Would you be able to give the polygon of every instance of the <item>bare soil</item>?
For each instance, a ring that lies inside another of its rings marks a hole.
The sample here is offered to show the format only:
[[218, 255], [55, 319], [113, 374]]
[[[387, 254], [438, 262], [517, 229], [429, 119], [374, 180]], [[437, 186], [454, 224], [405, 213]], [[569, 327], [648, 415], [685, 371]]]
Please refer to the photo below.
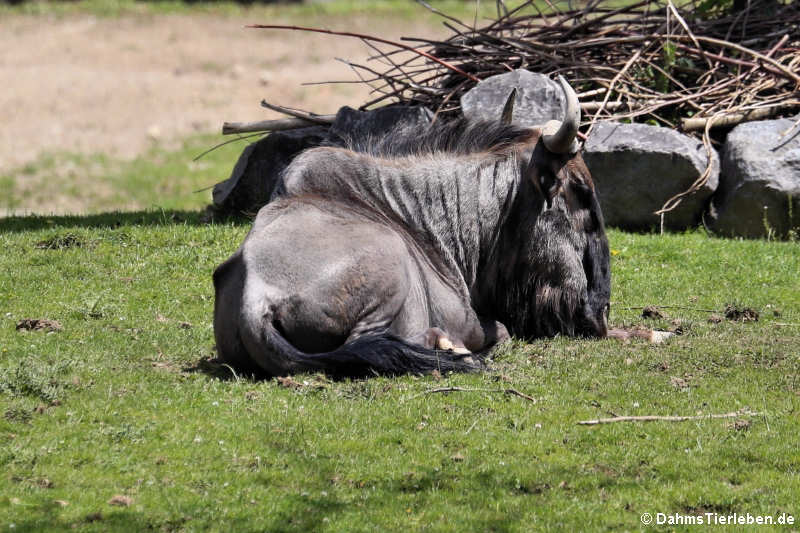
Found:
[[[341, 105], [359, 105], [368, 98], [368, 88], [364, 84], [300, 85], [306, 82], [357, 79], [347, 66], [334, 59], [338, 57], [361, 61], [371, 51], [357, 39], [284, 31], [245, 29], [244, 24], [274, 22], [250, 18], [194, 14], [190, 15], [134, 15], [105, 19], [88, 15], [57, 18], [14, 16], [0, 19], [0, 119], [0, 173], [19, 167], [48, 152], [104, 153], [116, 157], [128, 158], [144, 152], [153, 142], [167, 143], [193, 133], [218, 131], [224, 121], [254, 121], [279, 116], [258, 106], [261, 99], [323, 113], [335, 112]], [[418, 35], [420, 28], [395, 27], [390, 21], [353, 17], [336, 21], [307, 21], [335, 29], [346, 29], [397, 38], [404, 32]]]

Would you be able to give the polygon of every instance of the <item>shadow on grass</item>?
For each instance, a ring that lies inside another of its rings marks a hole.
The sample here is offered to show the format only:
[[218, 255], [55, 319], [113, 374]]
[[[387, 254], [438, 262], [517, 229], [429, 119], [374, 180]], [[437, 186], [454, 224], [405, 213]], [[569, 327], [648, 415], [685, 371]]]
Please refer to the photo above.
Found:
[[0, 218], [0, 232], [19, 232], [43, 229], [64, 228], [113, 229], [125, 226], [151, 226], [190, 225], [199, 226], [217, 223], [232, 223], [238, 225], [250, 225], [252, 220], [245, 217], [236, 217], [213, 214], [206, 210], [193, 211], [187, 210], [143, 210], [126, 212], [112, 212], [83, 215], [43, 215], [37, 214], [18, 216], [17, 215]]
[[308, 531], [321, 531], [325, 526], [326, 521], [336, 520], [336, 516], [346, 511], [349, 505], [332, 497], [319, 496], [321, 497], [286, 495], [283, 499], [282, 510], [268, 516], [269, 524], [265, 530], [272, 532]]
[[182, 368], [182, 372], [191, 373], [200, 373], [221, 381], [226, 381], [242, 379], [256, 382], [259, 378], [240, 369], [235, 369], [231, 366], [215, 358], [201, 357], [198, 361]]
[[[13, 530], [20, 533], [26, 532], [55, 531], [85, 530], [122, 532], [143, 531], [153, 530], [163, 526], [176, 525], [180, 527], [186, 520], [182, 519], [174, 520], [175, 524], [150, 519], [142, 513], [127, 510], [119, 511], [106, 509], [88, 514], [81, 518], [70, 520], [59, 516], [60, 507], [53, 505], [40, 507], [43, 513], [15, 522]], [[161, 530], [174, 530], [165, 528]]]

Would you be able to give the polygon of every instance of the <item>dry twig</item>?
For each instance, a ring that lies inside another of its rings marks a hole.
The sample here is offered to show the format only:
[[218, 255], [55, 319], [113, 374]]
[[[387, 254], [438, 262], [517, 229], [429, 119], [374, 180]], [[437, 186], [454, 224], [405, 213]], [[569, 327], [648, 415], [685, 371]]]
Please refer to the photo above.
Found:
[[742, 416], [759, 416], [760, 413], [745, 410], [721, 414], [698, 415], [690, 416], [663, 416], [655, 415], [633, 416], [615, 416], [615, 417], [581, 421], [577, 422], [578, 425], [597, 425], [621, 422], [640, 422], [661, 421], [678, 422], [696, 420], [731, 418]]
[[[645, 120], [668, 125], [680, 124], [684, 131], [702, 137], [707, 151], [711, 152], [711, 128], [732, 126], [741, 121], [793, 113], [800, 108], [800, 37], [794, 29], [800, 25], [800, 2], [777, 2], [773, 0], [749, 0], [742, 10], [709, 14], [691, 0], [677, 5], [659, 0], [644, 0], [619, 8], [608, 0], [587, 0], [580, 8], [569, 2], [565, 11], [550, 2], [544, 11], [532, 0], [523, 2], [511, 10], [497, 0], [498, 18], [482, 27], [467, 24], [418, 0], [422, 5], [446, 19], [444, 25], [453, 33], [446, 39], [403, 38], [416, 46], [358, 33], [286, 25], [254, 25], [249, 27], [313, 32], [360, 38], [374, 50], [375, 67], [346, 62], [376, 94], [361, 109], [393, 102], [428, 107], [438, 117], [460, 113], [460, 98], [481, 80], [517, 68], [568, 78], [583, 98], [603, 94], [602, 101], [582, 103], [583, 111], [593, 114], [584, 122], [584, 131], [598, 121]], [[711, 158], [707, 169], [689, 190], [670, 199], [657, 213], [663, 216], [704, 184], [711, 172]], [[287, 114], [317, 122], [324, 117], [294, 111]]]
[[442, 387], [430, 389], [409, 398], [409, 400], [428, 394], [438, 393], [461, 392], [473, 392], [496, 393], [500, 393], [517, 396], [531, 402], [536, 403], [536, 399], [513, 388], [497, 389], [464, 388], [460, 387], [452, 386], [450, 387]]
[[262, 107], [287, 115], [287, 116], [321, 124], [328, 124], [332, 121], [328, 117], [322, 116], [316, 114], [298, 110], [270, 103], [262, 99], [261, 104]]
[[[457, 113], [459, 98], [480, 80], [515, 68], [568, 77], [585, 96], [603, 93], [606, 105], [592, 106], [593, 120], [652, 119], [669, 125], [686, 118], [705, 120], [723, 111], [726, 116], [766, 107], [784, 113], [800, 107], [796, 92], [800, 84], [800, 41], [790, 30], [800, 22], [800, 6], [795, 2], [784, 4], [768, 0], [752, 0], [740, 14], [724, 14], [711, 17], [691, 8], [693, 4], [676, 5], [647, 0], [619, 8], [610, 6], [608, 0], [590, 0], [583, 8], [561, 11], [552, 5], [549, 13], [541, 12], [533, 1], [524, 2], [512, 10], [505, 10], [498, 4], [498, 19], [481, 28], [471, 27], [442, 13], [438, 13], [460, 27], [444, 23], [453, 33], [447, 40], [407, 39], [420, 43], [415, 58], [399, 63], [387, 59], [410, 47], [402, 46], [375, 56], [386, 63], [386, 70], [369, 69], [374, 77], [368, 81], [379, 96], [365, 105], [391, 101], [428, 106], [442, 114]], [[748, 35], [742, 42], [730, 41], [732, 35]], [[671, 30], [668, 17], [678, 21]], [[705, 127], [692, 125], [691, 131]]]

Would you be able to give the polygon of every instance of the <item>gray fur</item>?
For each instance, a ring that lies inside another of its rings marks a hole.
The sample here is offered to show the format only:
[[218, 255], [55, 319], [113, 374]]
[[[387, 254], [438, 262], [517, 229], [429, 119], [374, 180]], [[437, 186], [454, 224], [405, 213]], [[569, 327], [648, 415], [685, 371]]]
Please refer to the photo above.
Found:
[[483, 353], [510, 332], [524, 338], [559, 334], [604, 336], [609, 291], [608, 247], [591, 179], [579, 156], [549, 154], [539, 140], [539, 131], [504, 126], [459, 124], [439, 127], [413, 139], [401, 137], [393, 147], [386, 142], [360, 147], [360, 152], [341, 148], [315, 148], [300, 154], [286, 170], [270, 204], [262, 208], [240, 250], [216, 271], [215, 333], [221, 359], [272, 375], [312, 370], [341, 374], [474, 369], [475, 365], [451, 353], [433, 349], [430, 331], [443, 331], [455, 345]]

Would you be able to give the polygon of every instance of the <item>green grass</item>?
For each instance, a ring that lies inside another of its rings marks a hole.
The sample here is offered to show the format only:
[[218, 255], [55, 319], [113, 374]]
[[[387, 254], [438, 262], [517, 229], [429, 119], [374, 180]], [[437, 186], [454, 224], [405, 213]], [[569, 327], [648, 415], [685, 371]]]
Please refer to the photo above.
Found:
[[[796, 500], [800, 489], [800, 246], [796, 243], [720, 240], [699, 232], [661, 237], [610, 231], [614, 274], [612, 324], [673, 328], [677, 319], [684, 333], [661, 346], [635, 341], [552, 339], [502, 348], [488, 373], [466, 376], [380, 378], [334, 383], [318, 375], [294, 376], [295, 388], [273, 380], [252, 381], [214, 364], [211, 271], [237, 247], [249, 228], [247, 221], [202, 224], [200, 210], [208, 201], [210, 192], [193, 193], [226, 177], [243, 144], [224, 147], [193, 164], [190, 159], [219, 140], [219, 136], [198, 136], [172, 151], [159, 147], [128, 163], [99, 155], [50, 154], [0, 177], [0, 209], [55, 204], [59, 198], [89, 215], [0, 217], [0, 440], [0, 531], [379, 531], [388, 530], [464, 531], [637, 530], [642, 513], [800, 515]], [[0, 15], [37, 11], [53, 15], [87, 12], [111, 16], [134, 12], [180, 12], [184, 5], [91, 2], [0, 7]], [[746, 408], [760, 414], [728, 419], [579, 426], [576, 422], [610, 415], [687, 415], [731, 412]], [[727, 304], [753, 307], [762, 313], [758, 323], [708, 322], [711, 309], [721, 314]], [[312, 6], [251, 8], [293, 10], [300, 19], [314, 9], [368, 9], [363, 3], [334, 2]], [[61, 331], [21, 331], [15, 325], [24, 318], [58, 320]], [[644, 305], [664, 305], [667, 318], [651, 322], [639, 316]], [[216, 14], [239, 13], [239, 5], [200, 6]], [[530, 395], [536, 402], [501, 392], [509, 387]], [[471, 392], [434, 393], [439, 387], [463, 387]], [[131, 498], [128, 506], [108, 503], [116, 496]], [[407, 10], [398, 0], [379, 8]]]
[[40, 212], [49, 208], [67, 212], [95, 212], [119, 209], [197, 209], [209, 203], [211, 196], [210, 187], [227, 178], [238, 155], [248, 142], [254, 142], [257, 138], [229, 143], [211, 152], [196, 161], [192, 160], [216, 144], [231, 139], [208, 134], [190, 137], [171, 149], [155, 145], [144, 154], [130, 161], [113, 158], [102, 154], [82, 155], [71, 153], [47, 153], [22, 167], [9, 170], [0, 175], [0, 180], [4, 193], [0, 200], [0, 210]]
[[[211, 271], [239, 245], [248, 223], [201, 224], [197, 211], [162, 210], [67, 217], [25, 217], [0, 220], [0, 413], [0, 529], [20, 531], [134, 531], [379, 531], [384, 530], [495, 531], [639, 529], [641, 513], [800, 514], [796, 506], [800, 485], [800, 380], [800, 292], [797, 279], [800, 251], [798, 244], [719, 240], [697, 233], [661, 237], [612, 232], [614, 323], [670, 327], [670, 319], [680, 319], [684, 334], [663, 345], [632, 342], [555, 339], [515, 345], [499, 353], [490, 373], [466, 376], [381, 378], [333, 383], [321, 376], [294, 376], [298, 388], [234, 377], [228, 369], [207, 362], [213, 355]], [[761, 413], [733, 419], [578, 426], [577, 421], [615, 415], [724, 413], [745, 408]], [[706, 309], [720, 310], [733, 301], [762, 311], [756, 323], [708, 323]], [[24, 317], [59, 320], [62, 331], [16, 331], [15, 324]], [[664, 309], [670, 318], [654, 322], [639, 318], [637, 305], [676, 305], [692, 309]], [[431, 388], [457, 386], [482, 391], [426, 394]], [[537, 399], [536, 403], [497, 391], [510, 386]], [[107, 503], [117, 494], [131, 498], [129, 507]]]
[[[30, 1], [14, 6], [0, 4], [0, 15], [11, 14], [62, 16], [87, 13], [103, 17], [113, 17], [128, 15], [190, 14], [199, 13], [228, 16], [260, 16], [271, 19], [278, 18], [299, 21], [315, 20], [319, 24], [329, 17], [347, 17], [355, 15], [377, 15], [428, 22], [441, 20], [438, 16], [411, 0], [313, 0], [300, 3], [280, 4], [244, 4], [228, 0], [219, 2], [185, 2], [170, 0], [143, 2], [135, 0], [77, 0], [68, 2], [50, 1]], [[430, 0], [429, 4], [451, 16], [462, 17], [468, 22], [475, 16], [477, 5], [479, 19], [493, 18], [498, 14], [494, 1], [475, 2], [460, 0]], [[506, 1], [507, 6], [511, 9], [520, 4], [521, 0]], [[541, 7], [547, 5], [543, 1]]]

